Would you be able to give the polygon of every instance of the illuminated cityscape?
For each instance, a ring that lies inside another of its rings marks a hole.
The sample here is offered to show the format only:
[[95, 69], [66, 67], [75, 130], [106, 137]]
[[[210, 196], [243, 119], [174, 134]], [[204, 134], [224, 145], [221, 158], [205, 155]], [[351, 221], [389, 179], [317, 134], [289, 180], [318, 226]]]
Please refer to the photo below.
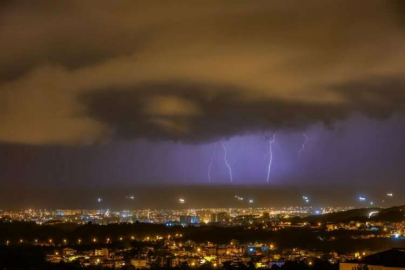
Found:
[[330, 1], [310, 0], [200, 1], [112, 0], [0, 0], [0, 270], [153, 269], [204, 270], [212, 269], [239, 270], [405, 270], [405, 75], [405, 0]]
[[[149, 209], [128, 211], [90, 210], [42, 210], [30, 209], [22, 211], [0, 211], [1, 229], [0, 239], [6, 247], [22, 247], [33, 246], [46, 248], [46, 261], [52, 265], [57, 265], [61, 263], [74, 263], [84, 267], [96, 266], [121, 268], [130, 265], [136, 268], [175, 267], [185, 266], [190, 267], [209, 267], [216, 268], [226, 264], [230, 267], [252, 266], [259, 268], [281, 267], [293, 263], [311, 266], [326, 260], [331, 270], [336, 265], [353, 266], [353, 261], [359, 261], [378, 252], [370, 246], [365, 247], [359, 243], [366, 241], [383, 244], [392, 241], [405, 241], [405, 221], [395, 221], [395, 213], [405, 211], [405, 207], [374, 210], [366, 208], [361, 210], [350, 208], [328, 207], [314, 213], [313, 207], [287, 207], [282, 209], [268, 208], [165, 209], [158, 210]], [[319, 245], [323, 242], [351, 242], [345, 252], [331, 251]], [[289, 246], [288, 241], [301, 234], [309, 234], [304, 238], [318, 248], [314, 250], [301, 243], [294, 247]], [[7, 235], [2, 232], [12, 226], [17, 229], [13, 235]], [[378, 216], [383, 212], [390, 213], [391, 217], [385, 217], [386, 221], [382, 221]], [[350, 219], [346, 219], [349, 212], [353, 212]], [[224, 230], [228, 231], [225, 236], [220, 236]], [[237, 231], [238, 239], [232, 238]], [[131, 255], [135, 250], [137, 255]], [[20, 235], [15, 234], [20, 230]]]
[[[41, 209], [31, 209], [20, 211], [0, 211], [0, 218], [3, 220], [23, 221], [34, 222], [38, 224], [45, 224], [49, 222], [55, 222], [85, 224], [90, 221], [95, 224], [106, 225], [112, 223], [129, 223], [140, 222], [145, 223], [182, 225], [218, 223], [228, 226], [238, 226], [243, 224], [242, 217], [248, 217], [257, 218], [265, 216], [268, 219], [276, 219], [280, 217], [286, 218], [290, 217], [304, 217], [317, 214], [316, 215], [332, 213], [353, 209], [353, 207], [329, 207], [315, 210], [311, 207], [285, 207], [283, 208], [228, 208], [184, 209], [153, 209], [116, 211], [104, 210], [89, 210], [57, 209], [53, 210]], [[191, 222], [182, 222], [182, 217], [196, 217], [196, 220]]]

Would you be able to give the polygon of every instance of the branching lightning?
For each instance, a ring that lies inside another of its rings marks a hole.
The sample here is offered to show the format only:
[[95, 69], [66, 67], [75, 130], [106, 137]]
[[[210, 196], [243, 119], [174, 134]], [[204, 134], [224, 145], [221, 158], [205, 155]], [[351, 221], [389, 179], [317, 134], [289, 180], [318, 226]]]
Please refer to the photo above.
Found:
[[267, 183], [269, 183], [270, 178], [271, 168], [273, 157], [272, 149], [272, 145], [275, 141], [275, 135], [276, 135], [275, 133], [269, 143], [269, 157], [270, 155], [268, 167], [267, 179]]
[[232, 170], [227, 160], [227, 150], [223, 142], [221, 142], [222, 146], [224, 150], [224, 159], [225, 163], [228, 168], [229, 171], [230, 181], [233, 182], [232, 171]]
[[307, 135], [306, 137], [306, 134], [302, 134], [305, 139], [300, 150], [299, 151], [299, 156], [300, 156], [303, 150], [304, 150], [307, 143], [309, 139]]
[[211, 167], [213, 163], [215, 153], [217, 144], [216, 142], [213, 149], [211, 160], [210, 163], [208, 167], [208, 179], [210, 183], [211, 181], [211, 177], [210, 173], [211, 171]]

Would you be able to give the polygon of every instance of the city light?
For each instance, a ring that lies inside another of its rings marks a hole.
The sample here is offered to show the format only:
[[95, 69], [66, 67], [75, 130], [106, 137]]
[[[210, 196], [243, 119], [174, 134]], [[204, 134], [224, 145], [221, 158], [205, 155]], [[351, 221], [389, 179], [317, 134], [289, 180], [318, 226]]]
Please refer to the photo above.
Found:
[[[167, 214], [170, 219], [174, 214], [179, 215], [200, 215], [200, 224], [220, 213], [225, 217], [222, 224], [217, 224], [214, 226], [223, 225], [225, 229], [229, 226], [241, 226], [241, 221], [246, 230], [267, 230], [276, 232], [295, 226], [287, 220], [291, 217], [302, 215], [307, 216], [313, 215], [316, 211], [320, 211], [319, 216], [323, 213], [338, 213], [344, 209], [323, 207], [318, 209], [308, 206], [300, 206], [302, 207], [278, 208], [251, 208], [253, 207], [221, 209], [219, 213], [217, 209], [178, 209], [168, 210]], [[213, 241], [207, 241], [203, 244], [199, 243], [190, 243], [187, 238], [182, 242], [175, 243], [174, 241], [167, 242], [158, 240], [163, 239], [172, 240], [173, 238], [178, 239], [184, 235], [176, 231], [172, 231], [172, 234], [165, 234], [164, 236], [156, 235], [150, 244], [150, 235], [143, 238], [147, 247], [149, 244], [156, 246], [163, 245], [169, 245], [169, 250], [180, 251], [187, 251], [191, 246], [195, 252], [194, 256], [200, 257], [198, 263], [194, 262], [196, 266], [202, 265], [204, 261], [211, 262], [212, 268], [220, 257], [212, 258], [206, 255], [211, 252], [211, 248], [220, 248], [220, 246]], [[246, 252], [250, 256], [254, 256], [264, 251], [274, 251], [275, 247], [273, 243], [263, 243], [251, 244], [243, 243], [242, 246], [248, 245]], [[126, 216], [132, 216], [151, 215], [147, 218], [153, 222], [159, 223], [156, 217], [160, 219], [164, 216], [165, 211], [161, 210], [149, 210], [135, 210], [132, 214], [125, 210]], [[232, 240], [221, 254], [224, 256], [238, 256], [240, 247], [239, 240]], [[323, 226], [328, 231], [346, 228], [347, 229], [349, 225], [342, 222], [332, 225], [325, 221], [325, 223], [317, 222], [314, 224], [319, 228]], [[388, 233], [388, 228], [385, 226], [397, 226], [387, 224], [380, 228], [385, 237], [391, 237], [394, 239], [402, 239], [402, 229], [399, 227], [395, 227], [396, 233]], [[371, 225], [365, 226], [366, 223], [357, 222], [354, 229], [350, 224], [350, 229], [359, 232], [366, 230], [373, 232], [377, 230], [378, 223]], [[56, 249], [62, 245], [56, 241], [49, 238], [47, 242], [51, 243], [55, 242], [54, 254], [59, 254], [57, 260], [64, 259], [68, 260], [66, 256], [77, 256], [75, 255], [62, 255], [61, 251]], [[90, 218], [98, 220], [109, 219], [97, 210]], [[95, 244], [99, 242], [99, 238], [94, 236], [90, 242], [85, 245]], [[123, 217], [122, 212], [111, 212], [112, 216], [119, 218]], [[371, 218], [380, 212], [379, 211], [368, 211], [368, 217]], [[68, 243], [68, 239], [64, 238], [60, 240], [63, 246], [67, 248]], [[132, 241], [136, 240], [136, 236], [130, 233], [127, 237]], [[17, 243], [25, 243], [29, 246], [30, 242], [20, 238]], [[303, 253], [308, 259], [308, 265], [314, 257]], [[114, 251], [104, 251], [102, 247], [97, 252], [101, 254]], [[107, 237], [104, 243], [111, 244], [111, 238]], [[366, 256], [363, 251], [358, 253], [357, 257]], [[70, 220], [69, 215], [63, 215], [62, 217]], [[171, 219], [174, 227], [177, 221]], [[323, 236], [319, 238], [323, 242], [326, 238]], [[367, 224], [373, 224], [374, 221], [369, 220]], [[308, 222], [300, 226], [309, 226]], [[126, 224], [127, 220], [123, 218], [123, 223]], [[268, 224], [266, 219], [273, 220]], [[191, 226], [191, 224], [185, 224], [184, 227]], [[208, 222], [205, 226], [212, 226]], [[124, 237], [117, 238], [122, 241]], [[280, 213], [284, 219], [280, 219]], [[76, 242], [81, 243], [80, 238]], [[109, 249], [115, 249], [111, 245]], [[79, 218], [77, 222], [82, 222]], [[37, 238], [33, 242], [37, 243]], [[96, 257], [92, 263], [96, 262]], [[69, 252], [70, 246], [66, 252]], [[283, 249], [279, 252], [285, 252]], [[4, 243], [8, 245], [8, 241]], [[34, 210], [31, 215], [36, 211]]]
[[278, 269], [315, 270], [405, 269], [405, 181], [405, 0], [329, 1], [183, 1], [179, 4], [166, 1], [112, 1], [0, 0], [0, 270], [35, 269], [260, 270]]

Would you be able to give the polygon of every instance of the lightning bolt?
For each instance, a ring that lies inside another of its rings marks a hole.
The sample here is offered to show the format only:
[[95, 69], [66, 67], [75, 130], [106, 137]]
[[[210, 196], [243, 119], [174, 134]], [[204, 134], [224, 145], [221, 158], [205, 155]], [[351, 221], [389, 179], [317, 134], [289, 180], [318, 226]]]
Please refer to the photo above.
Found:
[[274, 133], [272, 138], [269, 142], [269, 157], [270, 155], [268, 167], [267, 179], [267, 183], [269, 183], [270, 178], [271, 168], [273, 157], [272, 149], [272, 145], [275, 141], [275, 136], [276, 134]]
[[233, 182], [232, 171], [232, 170], [227, 160], [227, 150], [223, 142], [221, 141], [222, 146], [224, 150], [224, 160], [229, 171], [230, 181]]
[[307, 135], [306, 137], [306, 134], [302, 134], [305, 139], [300, 150], [299, 151], [299, 156], [300, 156], [303, 150], [304, 150], [307, 143], [309, 139]]
[[[275, 144], [278, 148], [281, 154], [284, 155], [284, 151], [281, 147], [279, 143], [275, 142]], [[263, 158], [264, 159], [266, 159], [270, 154], [271, 153], [266, 153]]]
[[211, 181], [211, 177], [210, 173], [211, 171], [211, 167], [213, 163], [215, 153], [217, 144], [216, 142], [213, 149], [211, 160], [210, 163], [208, 167], [208, 179], [210, 183]]

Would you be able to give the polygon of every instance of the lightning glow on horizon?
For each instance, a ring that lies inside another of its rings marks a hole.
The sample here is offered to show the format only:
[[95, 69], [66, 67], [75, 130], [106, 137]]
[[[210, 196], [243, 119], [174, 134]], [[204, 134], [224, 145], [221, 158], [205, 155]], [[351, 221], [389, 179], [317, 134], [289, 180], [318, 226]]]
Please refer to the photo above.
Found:
[[267, 179], [267, 183], [269, 183], [271, 168], [273, 157], [272, 149], [272, 145], [275, 141], [275, 135], [277, 134], [273, 134], [272, 140], [270, 140], [269, 145], [269, 155], [270, 155], [268, 167]]
[[305, 139], [305, 140], [302, 145], [301, 149], [299, 151], [299, 156], [300, 156], [302, 151], [304, 150], [307, 143], [309, 139], [307, 135], [306, 137], [306, 134], [302, 134]]
[[232, 170], [227, 160], [227, 150], [223, 142], [221, 141], [222, 146], [224, 150], [224, 159], [225, 163], [228, 168], [229, 171], [230, 181], [233, 182], [232, 171]]
[[211, 181], [211, 177], [210, 173], [211, 171], [211, 167], [213, 163], [215, 152], [217, 144], [216, 142], [213, 149], [211, 160], [210, 163], [208, 167], [208, 179], [210, 183]]

